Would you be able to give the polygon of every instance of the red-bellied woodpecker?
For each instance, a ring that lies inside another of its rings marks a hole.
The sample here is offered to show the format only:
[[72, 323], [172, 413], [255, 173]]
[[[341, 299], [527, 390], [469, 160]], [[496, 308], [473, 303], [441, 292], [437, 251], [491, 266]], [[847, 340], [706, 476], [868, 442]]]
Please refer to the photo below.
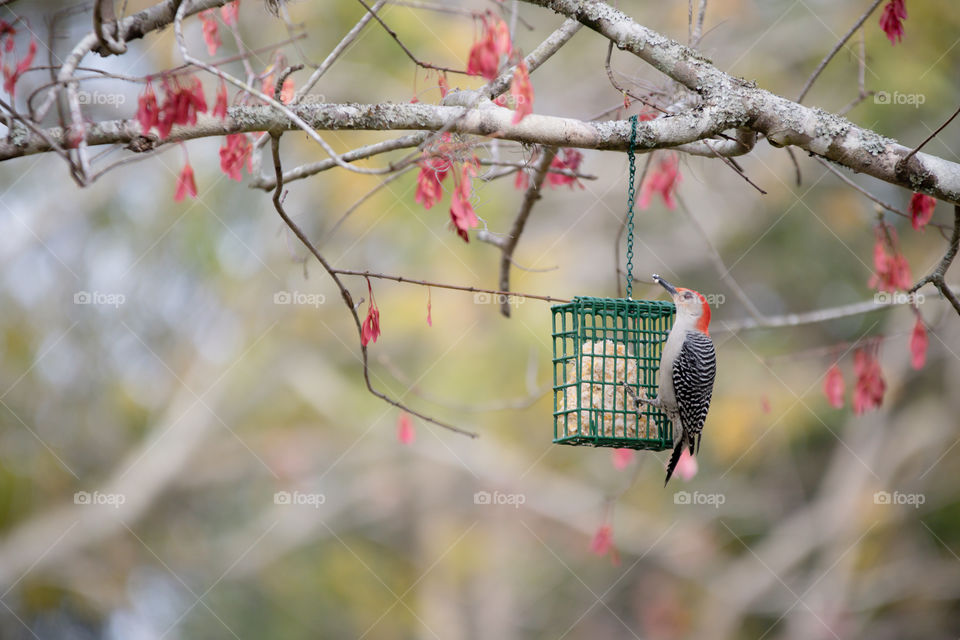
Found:
[[655, 274], [652, 278], [670, 293], [676, 306], [676, 318], [663, 349], [660, 363], [658, 397], [654, 399], [638, 398], [638, 404], [649, 404], [664, 411], [673, 424], [675, 447], [667, 469], [665, 486], [669, 481], [686, 445], [691, 455], [698, 451], [702, 429], [709, 409], [716, 372], [715, 347], [709, 335], [710, 308], [704, 296], [693, 290], [675, 287]]

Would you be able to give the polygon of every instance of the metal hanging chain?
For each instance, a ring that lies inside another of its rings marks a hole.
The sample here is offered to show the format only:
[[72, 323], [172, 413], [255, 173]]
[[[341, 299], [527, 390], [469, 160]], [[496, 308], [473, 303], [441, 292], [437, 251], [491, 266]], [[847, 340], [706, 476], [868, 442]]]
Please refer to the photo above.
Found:
[[631, 127], [631, 135], [628, 149], [629, 171], [628, 196], [627, 229], [626, 297], [632, 300], [633, 266], [634, 238], [634, 226], [635, 178], [635, 145], [637, 129], [638, 116], [634, 115], [630, 117]]

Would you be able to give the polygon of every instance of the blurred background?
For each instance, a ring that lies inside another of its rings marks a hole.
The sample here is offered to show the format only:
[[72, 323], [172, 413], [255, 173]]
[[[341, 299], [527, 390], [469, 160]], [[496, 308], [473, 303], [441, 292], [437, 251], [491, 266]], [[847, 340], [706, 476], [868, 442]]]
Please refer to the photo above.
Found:
[[[960, 635], [960, 418], [960, 321], [931, 287], [920, 310], [931, 331], [926, 367], [912, 370], [908, 342], [915, 316], [906, 305], [822, 323], [775, 329], [729, 331], [749, 313], [721, 279], [709, 249], [688, 216], [658, 200], [637, 215], [636, 269], [715, 296], [713, 334], [718, 348], [719, 374], [695, 477], [661, 486], [667, 453], [640, 452], [617, 469], [611, 450], [552, 446], [550, 305], [522, 299], [508, 321], [487, 298], [434, 288], [429, 292], [420, 286], [374, 281], [383, 334], [370, 350], [373, 383], [417, 409], [480, 434], [475, 441], [413, 418], [413, 442], [399, 441], [400, 412], [370, 395], [363, 385], [356, 331], [333, 285], [277, 218], [268, 194], [230, 180], [219, 170], [216, 139], [179, 144], [148, 160], [121, 167], [80, 191], [53, 155], [7, 161], [0, 170], [0, 638], [216, 638], [948, 638]], [[720, 162], [683, 156], [679, 194], [747, 295], [765, 315], [778, 315], [870, 300], [876, 206], [799, 152], [800, 184], [788, 154], [761, 141], [741, 166], [768, 194], [762, 196]], [[333, 223], [381, 179], [338, 170], [290, 184], [286, 207], [335, 266], [497, 289], [499, 250], [474, 239], [466, 245], [448, 227], [447, 198], [428, 212], [414, 201], [415, 171], [378, 190], [331, 235]], [[515, 253], [514, 290], [560, 297], [617, 296], [616, 237], [625, 213], [626, 155], [585, 150], [580, 186], [545, 189]], [[865, 10], [868, 2], [710, 0], [702, 49], [719, 68], [793, 98], [822, 57]], [[892, 48], [873, 15], [864, 25], [866, 89], [923, 97], [899, 104], [866, 99], [848, 114], [853, 121], [912, 146], [929, 136], [957, 107], [960, 15], [941, 4], [909, 2], [904, 41]], [[387, 34], [372, 23], [314, 90], [329, 102], [438, 102], [436, 79], [417, 73]], [[536, 113], [587, 119], [623, 101], [603, 72], [607, 41], [586, 28], [532, 76]], [[462, 69], [478, 27], [468, 15], [390, 4], [381, 14], [421, 59]], [[308, 35], [283, 51], [320, 61], [364, 13], [358, 2], [290, 3], [289, 18]], [[852, 344], [877, 335], [887, 392], [881, 409], [854, 417]], [[145, 76], [181, 62], [169, 29], [131, 44], [128, 55], [84, 61], [117, 73]], [[857, 35], [820, 78], [804, 102], [837, 112], [857, 97]], [[474, 203], [483, 228], [506, 234], [522, 197], [508, 179], [475, 182]], [[921, 233], [888, 212], [916, 280], [936, 264], [947, 244], [934, 227]], [[678, 40], [687, 39], [687, 3], [619, 3], [642, 24]], [[289, 38], [287, 27], [254, 1], [242, 0], [239, 30], [251, 49]], [[554, 13], [520, 3], [515, 44], [527, 53], [562, 22]], [[639, 91], [668, 84], [634, 57], [615, 51], [612, 64], [621, 82]], [[141, 85], [107, 82], [124, 100], [88, 107], [90, 119], [133, 118]], [[62, 58], [90, 26], [89, 6], [59, 21], [53, 56]], [[40, 40], [60, 2], [15, 2], [0, 12], [26, 18]], [[837, 357], [847, 383], [846, 406], [833, 410], [822, 393], [823, 376]], [[283, 136], [285, 167], [324, 157], [302, 134]], [[187, 156], [197, 174], [198, 198], [173, 202], [175, 180]], [[323, 132], [339, 152], [391, 136], [374, 132]], [[877, 196], [905, 210], [910, 193], [868, 178], [852, 178]], [[960, 162], [956, 124], [928, 145], [927, 152]], [[202, 52], [199, 21], [185, 24], [188, 43]], [[497, 9], [496, 3], [463, 0], [446, 8]], [[367, 297], [362, 278], [347, 277], [354, 298]], [[634, 297], [662, 297], [653, 285], [637, 284]], [[933, 221], [950, 225], [952, 211], [940, 202]], [[450, 76], [451, 86], [479, 87], [481, 79]], [[21, 81], [22, 96], [42, 81], [39, 74]], [[130, 1], [127, 15], [154, 3]], [[237, 51], [226, 36], [220, 56]], [[203, 77], [211, 101], [216, 84]]]

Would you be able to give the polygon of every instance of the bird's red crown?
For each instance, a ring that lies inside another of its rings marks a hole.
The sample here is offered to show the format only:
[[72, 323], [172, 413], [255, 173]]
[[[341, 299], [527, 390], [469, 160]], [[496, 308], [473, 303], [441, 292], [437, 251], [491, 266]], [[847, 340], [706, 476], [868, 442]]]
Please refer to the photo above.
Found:
[[709, 326], [711, 318], [711, 313], [710, 306], [704, 296], [695, 290], [680, 287], [676, 287], [678, 292], [684, 292], [689, 291], [698, 297], [702, 306], [702, 312], [696, 324], [696, 329], [709, 336]]

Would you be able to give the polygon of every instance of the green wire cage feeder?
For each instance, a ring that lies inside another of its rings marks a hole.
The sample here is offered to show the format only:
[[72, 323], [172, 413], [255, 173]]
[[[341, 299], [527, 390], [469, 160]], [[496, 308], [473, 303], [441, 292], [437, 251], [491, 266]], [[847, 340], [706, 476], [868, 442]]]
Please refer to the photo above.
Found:
[[662, 451], [673, 447], [673, 425], [663, 412], [648, 405], [638, 407], [633, 395], [656, 396], [661, 352], [671, 326], [675, 308], [671, 302], [632, 300], [633, 215], [635, 160], [636, 116], [632, 116], [631, 138], [628, 153], [630, 167], [627, 226], [627, 270], [626, 298], [575, 297], [571, 302], [552, 307], [554, 418], [554, 443]]
[[577, 297], [570, 303], [553, 306], [554, 442], [561, 444], [603, 446], [661, 451], [673, 447], [672, 425], [664, 413], [647, 405], [637, 408], [635, 401], [624, 387], [628, 386], [636, 393], [656, 397], [661, 350], [674, 316], [674, 304], [666, 302], [603, 298]]

